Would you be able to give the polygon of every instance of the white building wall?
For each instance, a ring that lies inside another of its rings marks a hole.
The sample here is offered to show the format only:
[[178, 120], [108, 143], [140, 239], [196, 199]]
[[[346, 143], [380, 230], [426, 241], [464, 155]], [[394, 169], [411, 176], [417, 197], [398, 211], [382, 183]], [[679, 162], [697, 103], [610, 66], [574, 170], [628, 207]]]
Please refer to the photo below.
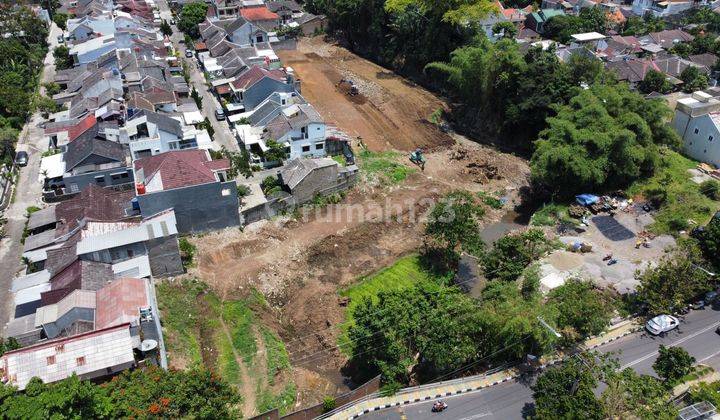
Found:
[[676, 130], [682, 138], [684, 153], [689, 157], [696, 160], [714, 165], [716, 167], [720, 167], [720, 131], [717, 126], [709, 115], [704, 115], [690, 119], [685, 113], [678, 112], [673, 120], [673, 124]]

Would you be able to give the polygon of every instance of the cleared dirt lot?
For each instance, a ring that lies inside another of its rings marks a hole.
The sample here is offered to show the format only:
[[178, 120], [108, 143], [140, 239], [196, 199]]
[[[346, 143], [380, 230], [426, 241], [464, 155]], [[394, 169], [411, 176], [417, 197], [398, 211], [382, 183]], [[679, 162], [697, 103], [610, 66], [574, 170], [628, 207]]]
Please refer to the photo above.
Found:
[[[434, 111], [445, 106], [442, 100], [383, 69], [342, 49], [315, 38], [302, 40], [297, 51], [277, 51], [284, 63], [293, 67], [302, 80], [303, 94], [320, 112], [327, 121], [354, 137], [360, 136], [370, 151], [398, 151], [402, 153], [375, 153], [383, 158], [412, 169], [402, 181], [388, 184], [378, 183], [369, 171], [362, 171], [362, 179], [341, 203], [310, 211], [301, 217], [283, 217], [254, 224], [244, 230], [232, 229], [192, 239], [197, 248], [197, 266], [188, 274], [206, 282], [221, 299], [245, 298], [257, 289], [267, 300], [271, 307], [255, 315], [282, 338], [290, 358], [292, 382], [297, 386], [298, 407], [306, 406], [348, 389], [341, 371], [347, 360], [337, 347], [338, 327], [344, 319], [345, 305], [338, 292], [364, 276], [391, 264], [400, 257], [417, 251], [422, 242], [423, 217], [440, 196], [454, 189], [497, 192], [517, 202], [519, 189], [528, 184], [529, 169], [525, 160], [498, 152], [453, 134], [443, 133], [427, 120]], [[426, 150], [427, 164], [424, 171], [409, 163], [407, 151], [421, 146]], [[335, 86], [341, 78], [355, 81], [361, 95], [350, 97]], [[501, 210], [488, 209], [484, 222], [490, 224], [501, 218], [509, 206]], [[362, 153], [358, 153], [361, 170], [365, 162]]]
[[[452, 189], [464, 189], [472, 191], [504, 191], [511, 199], [516, 198], [518, 189], [527, 183], [528, 166], [520, 159], [493, 151], [475, 143], [461, 140], [463, 144], [454, 145], [445, 150], [428, 154], [428, 163], [424, 172], [416, 170], [401, 184], [377, 187], [362, 181], [340, 204], [328, 206], [298, 219], [285, 217], [252, 225], [242, 232], [233, 229], [204, 236], [193, 241], [198, 247], [198, 265], [191, 273], [209, 284], [221, 298], [242, 297], [254, 289], [260, 291], [273, 306], [274, 312], [263, 315], [263, 322], [276, 330], [285, 343], [291, 360], [294, 381], [298, 386], [300, 404], [305, 405], [346, 388], [340, 371], [347, 359], [337, 349], [338, 326], [343, 320], [345, 308], [338, 292], [364, 276], [391, 264], [400, 257], [417, 250], [422, 242], [423, 217], [439, 197]], [[484, 223], [491, 223], [501, 218], [504, 210], [489, 210]], [[396, 156], [398, 163], [405, 164], [405, 154]]]
[[[446, 104], [431, 93], [396, 75], [390, 71], [340, 48], [324, 42], [321, 37], [304, 38], [299, 42], [297, 50], [277, 52], [283, 63], [293, 68], [301, 80], [303, 96], [315, 106], [328, 123], [333, 124], [354, 138], [360, 137], [370, 150], [377, 151], [396, 149], [406, 151], [421, 147], [430, 151], [453, 143], [450, 136], [442, 132], [428, 120], [434, 111], [446, 108]], [[358, 88], [360, 94], [351, 97], [336, 85], [342, 79], [351, 79]]]

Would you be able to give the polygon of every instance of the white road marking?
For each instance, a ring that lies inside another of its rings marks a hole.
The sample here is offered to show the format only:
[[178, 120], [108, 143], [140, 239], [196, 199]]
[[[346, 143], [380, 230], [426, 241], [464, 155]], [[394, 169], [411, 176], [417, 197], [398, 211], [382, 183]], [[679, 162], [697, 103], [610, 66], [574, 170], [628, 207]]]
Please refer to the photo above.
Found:
[[467, 417], [460, 419], [463, 420], [473, 420], [478, 419], [484, 417], [490, 416], [493, 414], [490, 412], [484, 412], [486, 413], [481, 413], [477, 414]]
[[[717, 322], [701, 330], [695, 332], [681, 339], [671, 343], [666, 347], [673, 347], [683, 343], [697, 336], [710, 330], [715, 328], [720, 325], [720, 322]], [[626, 364], [621, 367], [621, 370], [631, 366], [649, 359], [659, 354], [657, 350], [653, 352], [633, 361]]]
[[698, 361], [697, 363], [701, 363], [718, 355], [720, 355], [720, 351], [718, 351]]

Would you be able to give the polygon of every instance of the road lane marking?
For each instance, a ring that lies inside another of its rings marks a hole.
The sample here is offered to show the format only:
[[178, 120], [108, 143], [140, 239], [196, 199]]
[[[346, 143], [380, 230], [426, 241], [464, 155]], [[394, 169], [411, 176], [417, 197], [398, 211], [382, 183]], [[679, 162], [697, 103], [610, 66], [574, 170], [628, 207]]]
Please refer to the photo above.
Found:
[[[690, 335], [669, 344], [667, 347], [672, 347], [676, 346], [696, 337], [697, 336], [717, 327], [720, 326], [720, 322], [717, 322], [701, 330], [695, 332]], [[621, 367], [621, 370], [631, 366], [649, 359], [659, 354], [657, 350], [644, 356], [626, 364]]]
[[698, 361], [697, 363], [700, 363], [712, 358], [718, 355], [720, 355], [720, 351], [718, 351]]
[[481, 413], [477, 414], [467, 417], [462, 418], [461, 420], [473, 420], [478, 419], [484, 417], [490, 416], [493, 414], [490, 412], [484, 412], [486, 413]]

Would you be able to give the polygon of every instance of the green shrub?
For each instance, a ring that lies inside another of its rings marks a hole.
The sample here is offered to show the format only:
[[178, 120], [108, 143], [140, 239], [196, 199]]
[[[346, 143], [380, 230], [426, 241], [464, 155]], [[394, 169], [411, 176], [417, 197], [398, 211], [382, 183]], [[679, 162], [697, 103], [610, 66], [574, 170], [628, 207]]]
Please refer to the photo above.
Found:
[[184, 267], [187, 268], [194, 266], [194, 259], [197, 247], [189, 241], [186, 237], [182, 237], [179, 241], [179, 246], [181, 258]]
[[713, 180], [708, 180], [701, 183], [699, 187], [700, 192], [704, 195], [711, 199], [716, 200], [720, 199], [720, 182]]
[[323, 413], [327, 413], [335, 409], [337, 404], [337, 403], [334, 397], [331, 396], [327, 396], [323, 398]]

